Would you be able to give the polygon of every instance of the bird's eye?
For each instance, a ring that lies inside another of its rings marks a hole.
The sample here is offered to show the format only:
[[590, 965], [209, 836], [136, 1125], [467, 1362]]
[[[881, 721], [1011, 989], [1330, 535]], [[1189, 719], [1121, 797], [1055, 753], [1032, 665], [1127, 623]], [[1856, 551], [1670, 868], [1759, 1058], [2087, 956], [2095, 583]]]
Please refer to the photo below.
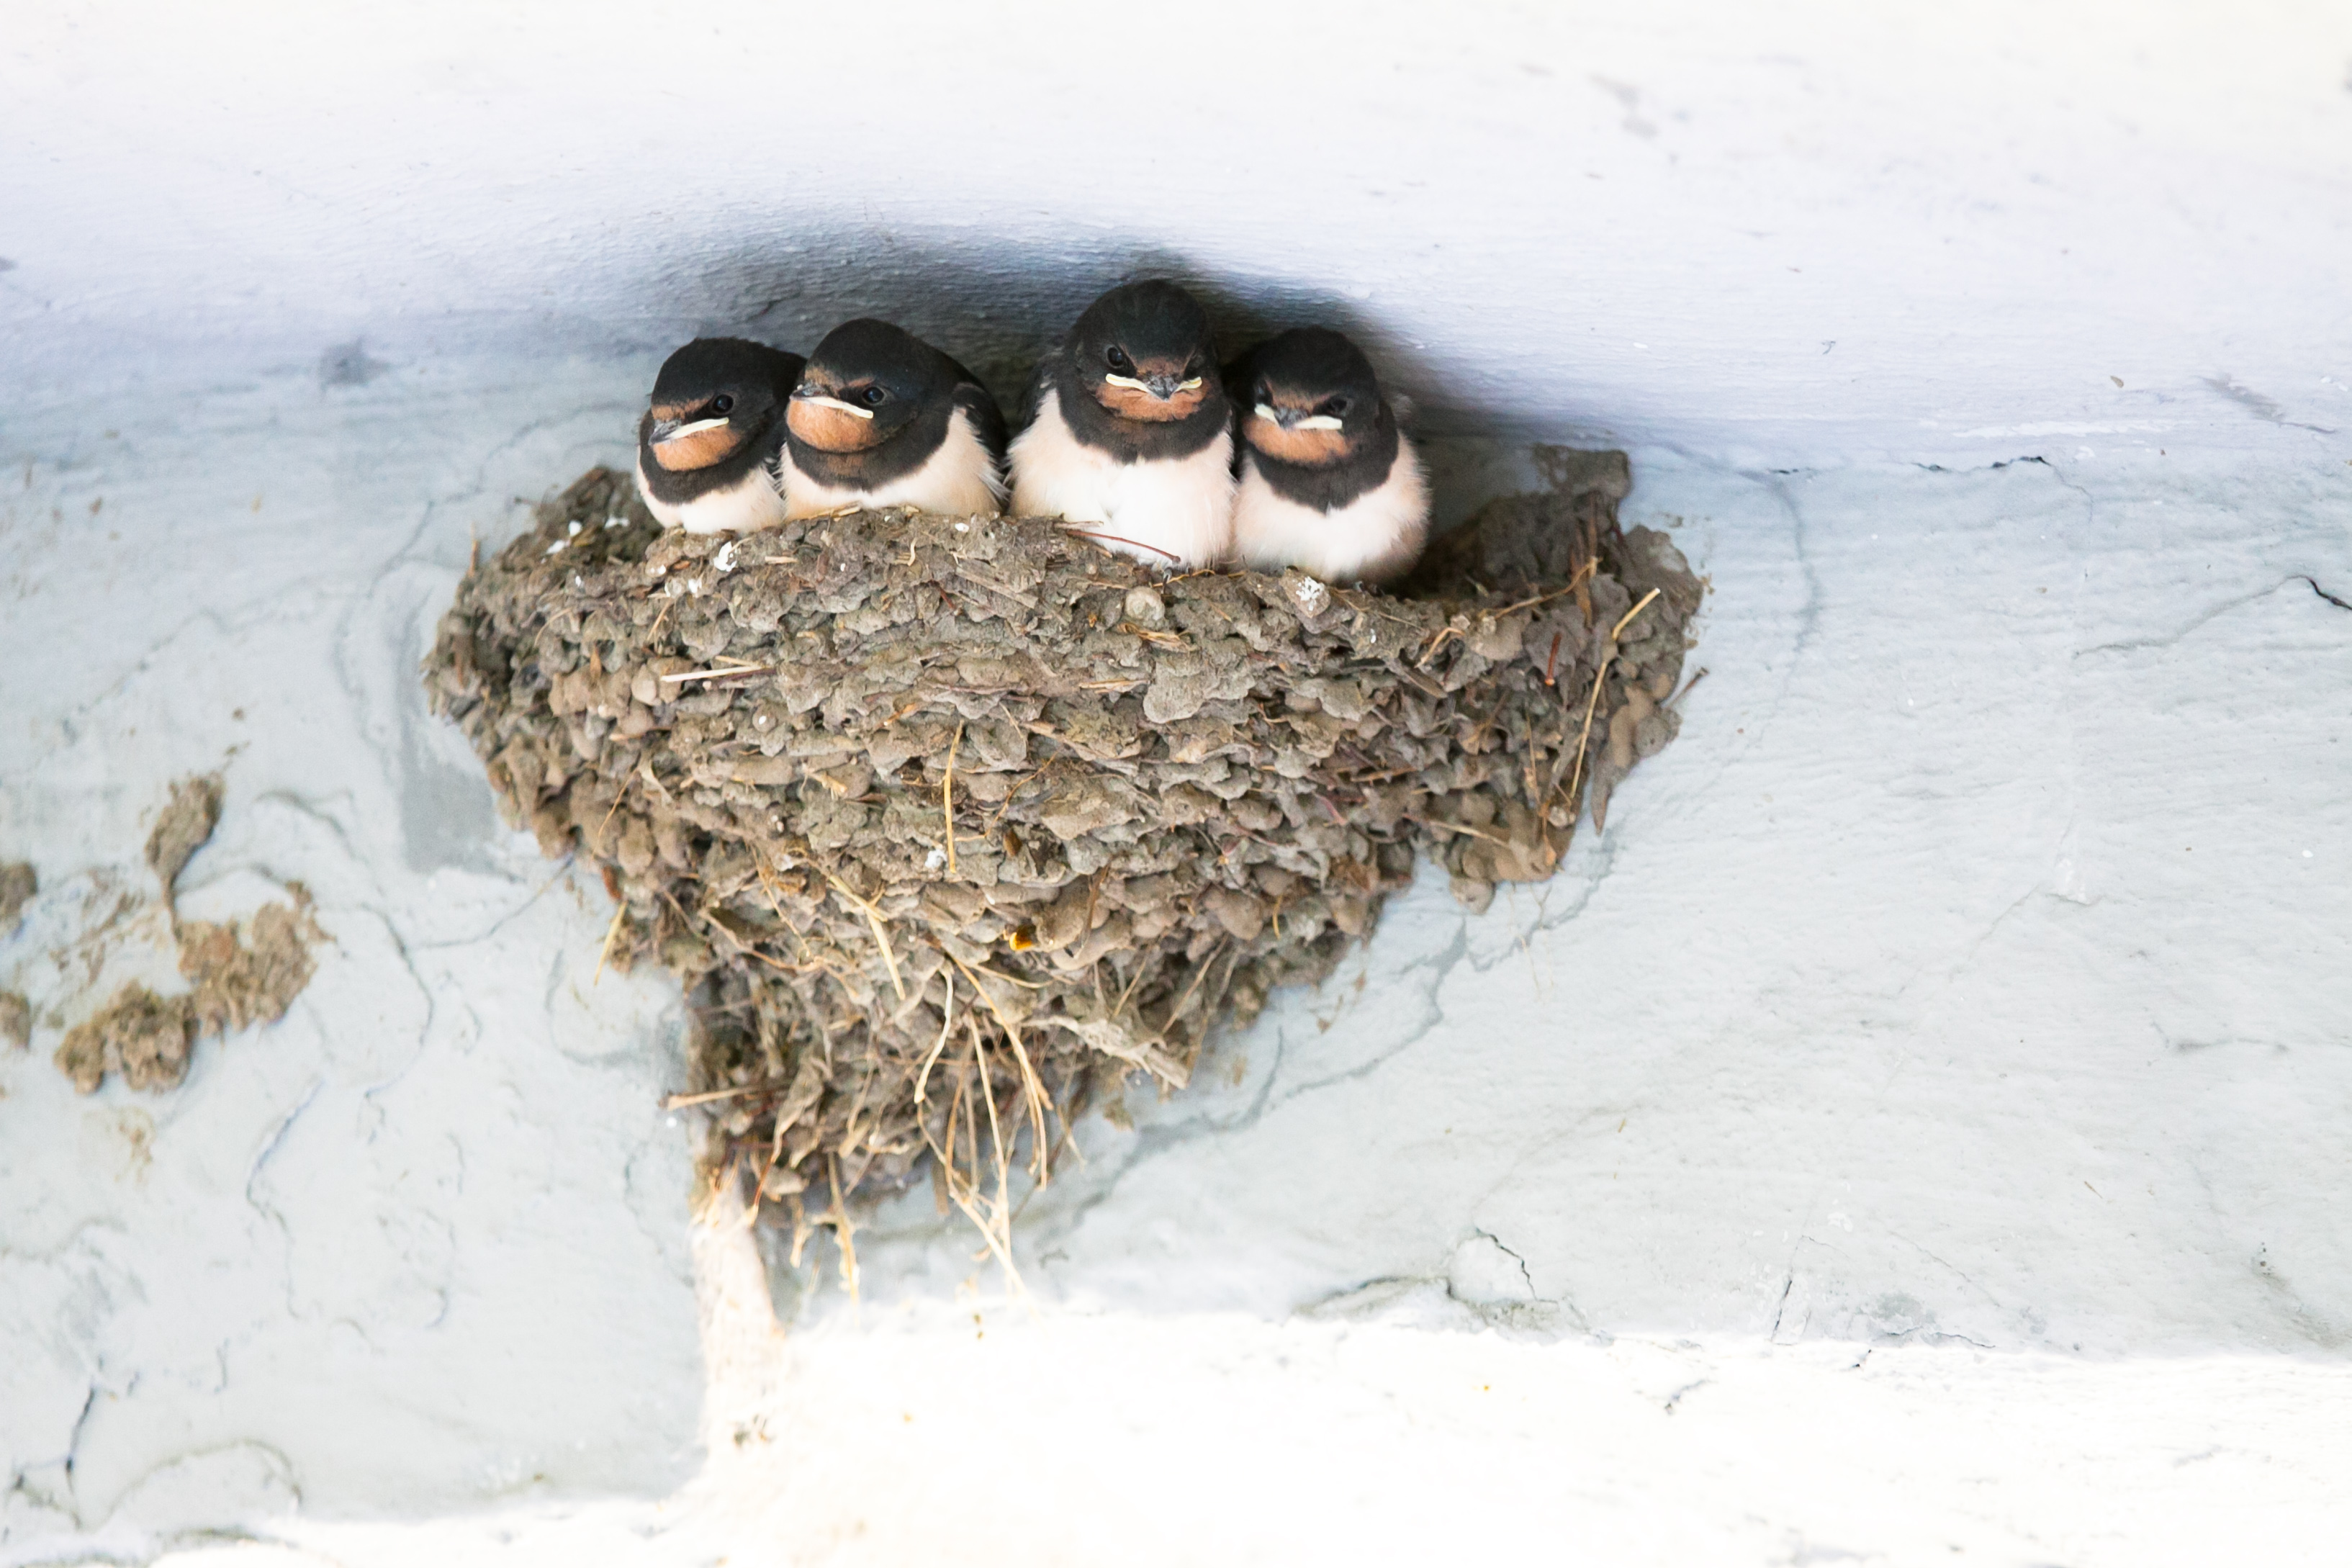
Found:
[[1128, 354], [1119, 346], [1112, 345], [1107, 351], [1107, 362], [1113, 371], [1123, 374], [1130, 372], [1133, 368], [1132, 363]]
[[881, 387], [869, 385], [859, 393], [859, 400], [868, 407], [877, 407], [886, 400], [887, 395]]
[[1327, 400], [1322, 406], [1320, 412], [1335, 417], [1344, 417], [1349, 411], [1352, 405], [1350, 399], [1343, 395]]
[[713, 399], [710, 406], [715, 415], [724, 416], [730, 413], [734, 405], [734, 401], [731, 395], [722, 394]]

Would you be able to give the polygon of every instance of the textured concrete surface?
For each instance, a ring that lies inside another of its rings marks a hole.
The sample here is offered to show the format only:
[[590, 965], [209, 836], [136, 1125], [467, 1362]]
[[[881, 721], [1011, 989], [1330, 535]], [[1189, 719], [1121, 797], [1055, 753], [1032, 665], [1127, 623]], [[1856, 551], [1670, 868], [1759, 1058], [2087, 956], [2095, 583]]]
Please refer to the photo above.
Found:
[[[2337, 1217], [2352, 1173], [2340, 1130], [2352, 1109], [2352, 800], [2341, 786], [2352, 757], [2351, 468], [2201, 472], [2154, 453], [2018, 461], [1980, 471], [1740, 474], [1651, 457], [1627, 513], [1673, 530], [1714, 584], [1681, 741], [1634, 776], [1550, 886], [1515, 890], [1473, 919], [1428, 879], [1321, 995], [1291, 995], [1171, 1103], [1137, 1095], [1135, 1133], [1090, 1128], [1087, 1164], [1027, 1211], [1034, 1274], [1072, 1304], [1332, 1312], [1486, 1268], [1510, 1314], [1569, 1331], [1927, 1340], [2108, 1354], [2228, 1347], [2333, 1352], [2352, 1342], [2352, 1252]], [[860, 1248], [869, 1281], [898, 1267], [942, 1283], [964, 1270], [924, 1194], [898, 1215], [911, 1242]]]
[[[609, 974], [591, 989], [604, 896], [499, 828], [468, 752], [424, 715], [413, 670], [467, 554], [469, 524], [498, 527], [513, 489], [579, 462], [561, 430], [532, 431], [537, 392], [443, 396], [353, 389], [322, 400], [309, 376], [273, 388], [194, 391], [149, 414], [88, 402], [14, 425], [0, 530], [8, 552], [0, 720], [0, 846], [37, 863], [43, 889], [0, 953], [0, 983], [32, 999], [34, 1049], [0, 1054], [0, 1438], [12, 1484], [0, 1511], [5, 1541], [115, 1512], [158, 1526], [212, 1521], [299, 1495], [313, 1509], [452, 1506], [540, 1491], [660, 1488], [689, 1471], [701, 1389], [685, 1243], [688, 1153], [655, 1106], [674, 1076], [680, 1023], [674, 993]], [[299, 880], [330, 936], [315, 979], [281, 1024], [199, 1047], [187, 1084], [162, 1097], [110, 1086], [83, 1100], [47, 1059], [60, 1035], [127, 978], [170, 979], [168, 929], [139, 849], [172, 778], [218, 767], [226, 778], [222, 825], [181, 878], [184, 915], [243, 914]], [[511, 443], [478, 438], [487, 416]]]
[[[1022, 18], [914, 7], [880, 91], [865, 18], [419, 9], [394, 19], [95, 5], [11, 17], [0, 60], [0, 857], [35, 860], [43, 884], [0, 968], [36, 1005], [34, 1049], [0, 1059], [0, 1562], [898, 1562], [947, 1542], [984, 1559], [1185, 1561], [1579, 1544], [1596, 1562], [2322, 1562], [2352, 1528], [2347, 1120], [2352, 1103], [2352, 327], [2338, 286], [2352, 221], [2352, 24], [2339, 7], [1993, 6], [1927, 17], [1816, 1], [1793, 7], [1498, 8], [1476, 28], [1416, 6], [1223, 17], [1171, 37], [1111, 33], [1095, 10]], [[1525, 436], [1629, 445], [1640, 479], [1627, 518], [1669, 527], [1714, 584], [1682, 740], [1635, 775], [1558, 879], [1467, 919], [1433, 885], [1395, 904], [1360, 963], [1220, 1047], [1192, 1092], [1084, 1131], [1086, 1161], [1024, 1212], [1022, 1308], [920, 1198], [876, 1216], [853, 1308], [823, 1246], [796, 1271], [728, 1230], [691, 1231], [686, 1137], [655, 1110], [677, 1071], [677, 998], [655, 979], [593, 975], [606, 900], [499, 827], [471, 756], [424, 713], [414, 665], [476, 538], [496, 544], [544, 488], [618, 454], [660, 353], [697, 328], [751, 330], [803, 348], [835, 316], [877, 308], [935, 333], [1007, 384], [1077, 301], [1139, 265], [1196, 278], [1235, 327], [1327, 316], [1361, 330], [1438, 433], [1446, 510], [1514, 481]], [[307, 884], [333, 943], [286, 1021], [205, 1047], [177, 1094], [75, 1096], [47, 1054], [120, 980], [171, 973], [138, 847], [173, 777], [216, 767], [228, 807], [184, 880], [189, 912], [219, 919]]]
[[2352, 321], [2336, 303], [2352, 223], [2352, 11], [2325, 0], [2225, 5], [1997, 0], [1963, 6], [1521, 4], [1453, 10], [1391, 0], [1329, 14], [1231, 5], [1116, 17], [1083, 5], [904, 6], [882, 34], [862, 12], [799, 11], [786, 23], [611, 3], [510, 8], [433, 0], [393, 10], [85, 4], [26, 8], [0, 44], [0, 210], [21, 216], [0, 233], [0, 335], [26, 387], [142, 374], [157, 354], [205, 373], [314, 363], [340, 379], [465, 353], [664, 352], [698, 327], [756, 331], [803, 351], [833, 322], [870, 310], [901, 318], [1007, 385], [1104, 284], [1138, 265], [1177, 270], [1211, 292], [1233, 324], [1329, 319], [1356, 326], [1439, 426], [1695, 447], [1759, 468], [1885, 458], [1983, 463], [2060, 437], [2231, 442], [2271, 426], [2352, 424]]

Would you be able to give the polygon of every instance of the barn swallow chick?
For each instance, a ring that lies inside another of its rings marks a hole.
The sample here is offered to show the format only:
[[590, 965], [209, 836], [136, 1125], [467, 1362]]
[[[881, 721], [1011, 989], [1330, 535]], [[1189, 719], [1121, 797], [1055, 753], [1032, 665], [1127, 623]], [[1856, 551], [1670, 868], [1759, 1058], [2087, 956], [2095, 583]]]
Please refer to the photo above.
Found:
[[1292, 565], [1326, 582], [1382, 584], [1399, 579], [1416, 563], [1425, 541], [1429, 507], [1425, 478], [1368, 360], [1345, 336], [1326, 328], [1288, 331], [1258, 346], [1234, 368], [1234, 397], [1244, 405], [1242, 473], [1235, 501], [1234, 558], [1243, 566], [1276, 574]]
[[894, 325], [863, 318], [838, 326], [816, 347], [791, 399], [780, 472], [786, 512], [792, 519], [817, 515], [846, 506], [908, 506], [950, 515], [997, 514], [1005, 493], [1001, 470], [1006, 432], [1000, 408], [975, 376], [952, 359]]
[[1033, 419], [1011, 447], [1014, 510], [1020, 515], [1060, 517], [1073, 531], [1122, 553], [1165, 567], [1206, 567], [1223, 561], [1230, 546], [1233, 489], [1231, 407], [1221, 383], [1207, 315], [1186, 291], [1170, 281], [1150, 280], [1116, 288], [1090, 305], [1037, 374]]
[[776, 489], [772, 469], [783, 438], [783, 406], [803, 367], [801, 356], [732, 337], [695, 340], [671, 355], [661, 367], [638, 432], [637, 483], [648, 509], [662, 524], [700, 533], [755, 531], [785, 521], [784, 501]]

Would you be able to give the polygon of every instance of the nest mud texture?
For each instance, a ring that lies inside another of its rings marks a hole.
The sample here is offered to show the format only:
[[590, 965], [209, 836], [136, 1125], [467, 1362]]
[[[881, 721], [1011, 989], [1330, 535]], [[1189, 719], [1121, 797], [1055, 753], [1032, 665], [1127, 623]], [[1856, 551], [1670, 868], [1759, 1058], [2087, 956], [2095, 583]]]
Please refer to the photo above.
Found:
[[1552, 453], [1549, 492], [1500, 501], [1438, 544], [1406, 596], [1338, 589], [1297, 574], [1156, 574], [1036, 520], [953, 519], [894, 510], [821, 518], [731, 540], [658, 531], [621, 474], [595, 469], [541, 508], [534, 528], [467, 574], [425, 666], [433, 702], [471, 738], [510, 822], [534, 830], [545, 852], [593, 860], [619, 902], [600, 963], [656, 960], [684, 981], [695, 1020], [689, 1102], [713, 1112], [709, 1168], [741, 1172], [806, 1235], [812, 1223], [845, 1224], [845, 1197], [891, 1191], [921, 1172], [996, 1238], [1013, 1151], [1043, 1179], [1060, 1135], [1094, 1091], [1137, 1070], [1181, 1087], [1215, 1021], [1253, 1017], [1276, 984], [1322, 978], [1424, 853], [1445, 865], [1463, 900], [1482, 908], [1496, 883], [1549, 877], [1586, 802], [1598, 818], [1617, 779], [1675, 735], [1674, 691], [1702, 588], [1664, 534], [1615, 524], [1628, 477], [1622, 454]]

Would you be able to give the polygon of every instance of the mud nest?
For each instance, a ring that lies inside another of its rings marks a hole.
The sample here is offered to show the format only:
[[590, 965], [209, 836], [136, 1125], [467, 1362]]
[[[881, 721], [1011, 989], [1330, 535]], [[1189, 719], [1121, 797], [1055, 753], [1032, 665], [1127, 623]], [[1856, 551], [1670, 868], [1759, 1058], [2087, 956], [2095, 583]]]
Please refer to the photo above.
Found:
[[434, 704], [471, 739], [510, 823], [533, 829], [545, 853], [594, 862], [618, 903], [600, 963], [658, 961], [683, 981], [694, 1020], [687, 1103], [712, 1113], [705, 1170], [783, 1208], [800, 1238], [830, 1222], [846, 1243], [849, 1208], [922, 1175], [1004, 1248], [1013, 1171], [1047, 1180], [1057, 1144], [1091, 1098], [1137, 1071], [1181, 1088], [1217, 1022], [1254, 1017], [1275, 985], [1322, 978], [1424, 853], [1444, 865], [1462, 900], [1483, 908], [1496, 883], [1548, 878], [1587, 805], [1597, 823], [1623, 773], [1675, 734], [1675, 692], [1702, 587], [1664, 534], [1615, 522], [1628, 475], [1622, 454], [1544, 451], [1548, 492], [1503, 500], [1439, 542], [1402, 595], [1338, 590], [1297, 574], [1199, 573], [1167, 578], [1036, 520], [953, 519], [896, 510], [825, 517], [732, 540], [660, 531], [623, 475], [597, 468], [540, 508], [533, 529], [467, 573], [424, 668]]

